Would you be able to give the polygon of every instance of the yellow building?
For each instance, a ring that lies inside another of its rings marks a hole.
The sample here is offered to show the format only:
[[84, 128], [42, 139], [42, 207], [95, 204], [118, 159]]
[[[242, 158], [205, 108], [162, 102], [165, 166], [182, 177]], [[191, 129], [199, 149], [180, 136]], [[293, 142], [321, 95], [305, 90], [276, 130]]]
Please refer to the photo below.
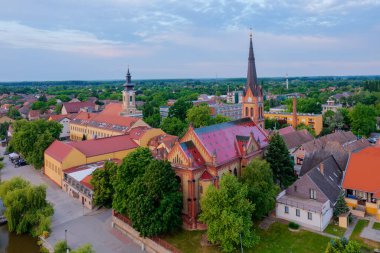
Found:
[[117, 159], [121, 160], [139, 146], [129, 135], [121, 135], [112, 137], [76, 142], [67, 142], [55, 141], [45, 150], [44, 157], [44, 174], [61, 187], [64, 176], [64, 170], [77, 166], [111, 159]]
[[[322, 114], [315, 114], [297, 113], [296, 124], [297, 122], [296, 126], [302, 123], [310, 127], [314, 130], [317, 135], [322, 131], [323, 125], [323, 121]], [[276, 119], [276, 120], [285, 122], [286, 124], [293, 125], [294, 118], [292, 113], [280, 112], [264, 112], [264, 117], [270, 119]]]
[[142, 119], [134, 117], [124, 117], [116, 115], [111, 115], [103, 113], [97, 114], [84, 112], [80, 112], [75, 118], [71, 120], [70, 125], [70, 140], [75, 140], [75, 141], [109, 137], [114, 136], [126, 134], [128, 132], [132, 129], [138, 127], [150, 127]]

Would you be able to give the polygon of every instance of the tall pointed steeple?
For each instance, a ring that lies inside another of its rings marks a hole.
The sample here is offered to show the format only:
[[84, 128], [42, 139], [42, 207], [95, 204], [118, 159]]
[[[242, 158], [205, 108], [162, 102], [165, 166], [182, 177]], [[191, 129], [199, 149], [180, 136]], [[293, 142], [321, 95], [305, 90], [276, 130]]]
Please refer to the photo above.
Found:
[[131, 80], [131, 75], [129, 69], [129, 65], [128, 67], [126, 77], [126, 81], [124, 85], [123, 85], [126, 91], [127, 90], [133, 90], [134, 86], [134, 82], [133, 84]]
[[252, 33], [251, 31], [250, 38], [250, 44], [249, 51], [248, 64], [247, 79], [246, 88], [249, 89], [247, 88], [251, 89], [253, 95], [257, 95], [258, 91], [258, 87], [257, 74], [256, 70], [254, 54], [252, 40]]
[[129, 70], [129, 66], [128, 66], [126, 78], [127, 83], [131, 83], [131, 75]]

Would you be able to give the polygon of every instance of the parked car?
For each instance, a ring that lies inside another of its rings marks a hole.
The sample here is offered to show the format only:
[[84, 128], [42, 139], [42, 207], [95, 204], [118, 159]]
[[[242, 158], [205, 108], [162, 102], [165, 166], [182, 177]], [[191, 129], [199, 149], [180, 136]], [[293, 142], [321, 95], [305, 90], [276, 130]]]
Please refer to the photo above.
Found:
[[24, 159], [20, 158], [18, 159], [14, 162], [15, 167], [19, 167], [27, 165], [26, 161]]
[[376, 138], [372, 137], [370, 138], [368, 138], [369, 143], [374, 144], [376, 144], [377, 140]]

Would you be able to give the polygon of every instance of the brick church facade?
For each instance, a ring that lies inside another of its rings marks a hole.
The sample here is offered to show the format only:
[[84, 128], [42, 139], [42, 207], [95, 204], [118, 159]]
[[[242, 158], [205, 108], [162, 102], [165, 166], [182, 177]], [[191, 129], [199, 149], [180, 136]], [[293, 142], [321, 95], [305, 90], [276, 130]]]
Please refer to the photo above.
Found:
[[192, 229], [196, 229], [199, 225], [197, 218], [200, 211], [200, 201], [211, 184], [218, 187], [221, 176], [227, 172], [236, 176], [240, 176], [246, 165], [256, 157], [262, 157], [264, 151], [268, 144], [268, 136], [264, 129], [263, 105], [262, 88], [258, 85], [251, 36], [250, 44], [248, 70], [246, 88], [243, 104], [243, 116], [244, 118], [232, 121], [199, 128], [194, 128], [190, 126], [187, 132], [181, 140], [174, 145], [167, 157], [175, 171], [183, 193], [183, 214], [185, 223]]

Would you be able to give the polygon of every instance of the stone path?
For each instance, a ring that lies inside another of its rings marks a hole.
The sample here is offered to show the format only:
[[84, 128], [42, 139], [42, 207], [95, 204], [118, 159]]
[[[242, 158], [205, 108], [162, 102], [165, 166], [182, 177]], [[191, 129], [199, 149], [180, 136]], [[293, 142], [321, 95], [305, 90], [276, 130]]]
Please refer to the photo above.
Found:
[[344, 236], [347, 239], [349, 239], [354, 229], [355, 228], [358, 221], [358, 219], [357, 218], [353, 218], [353, 220], [350, 224], [345, 233]]
[[264, 218], [259, 225], [260, 228], [264, 230], [266, 230], [275, 222], [277, 221], [273, 218], [269, 216], [269, 217]]
[[365, 227], [360, 235], [362, 237], [373, 241], [380, 242], [380, 230], [373, 229], [373, 224], [375, 223], [375, 219], [373, 217], [369, 217], [369, 223], [367, 227]]

